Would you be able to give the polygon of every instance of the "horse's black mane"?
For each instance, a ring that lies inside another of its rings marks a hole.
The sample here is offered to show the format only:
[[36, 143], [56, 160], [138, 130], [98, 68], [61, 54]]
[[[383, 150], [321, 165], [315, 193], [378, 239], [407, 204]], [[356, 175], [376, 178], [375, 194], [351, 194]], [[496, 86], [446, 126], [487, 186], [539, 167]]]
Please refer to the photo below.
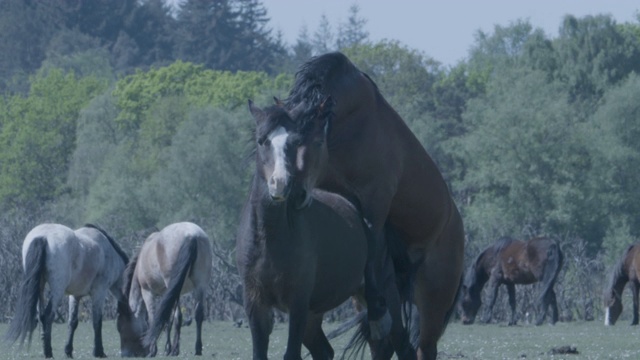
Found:
[[133, 276], [138, 260], [140, 251], [138, 250], [128, 263], [123, 273], [123, 279], [124, 279], [122, 287], [123, 294], [126, 299], [129, 299], [129, 295], [132, 283]]
[[477, 278], [478, 266], [481, 259], [489, 252], [493, 252], [494, 256], [500, 253], [507, 246], [515, 240], [507, 236], [503, 236], [496, 241], [496, 243], [482, 251], [476, 258], [473, 263], [472, 270], [467, 272], [465, 278], [464, 284], [468, 286], [475, 284]]
[[93, 228], [97, 230], [103, 234], [108, 240], [116, 252], [121, 258], [124, 262], [125, 265], [128, 264], [129, 260], [128, 256], [120, 246], [105, 230], [98, 226], [93, 224], [85, 224], [84, 226], [88, 228]]
[[624, 266], [626, 258], [635, 245], [630, 245], [623, 254], [618, 260], [611, 271], [605, 288], [604, 297], [605, 302], [609, 301], [613, 293], [613, 289], [616, 284], [621, 277], [628, 277], [624, 272]]
[[333, 52], [314, 57], [302, 64], [296, 74], [294, 84], [287, 98], [284, 103], [287, 110], [291, 110], [301, 104], [304, 104], [301, 113], [306, 115], [317, 110], [329, 94], [327, 94], [324, 85], [338, 78], [344, 77], [359, 71], [350, 61], [345, 55], [339, 52]]

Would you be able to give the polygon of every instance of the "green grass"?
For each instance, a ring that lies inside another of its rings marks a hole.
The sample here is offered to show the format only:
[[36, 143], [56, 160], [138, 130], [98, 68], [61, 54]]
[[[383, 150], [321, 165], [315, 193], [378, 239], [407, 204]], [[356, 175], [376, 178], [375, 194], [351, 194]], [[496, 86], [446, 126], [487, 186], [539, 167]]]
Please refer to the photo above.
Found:
[[[530, 325], [511, 327], [493, 324], [464, 326], [456, 322], [450, 325], [439, 345], [441, 359], [640, 359], [640, 327], [630, 327], [626, 321], [613, 327], [606, 327], [599, 322], [586, 322], [560, 323], [554, 326], [546, 325], [538, 327]], [[204, 346], [202, 359], [242, 360], [251, 358], [251, 344], [249, 328], [238, 328], [229, 322], [205, 322], [204, 327]], [[0, 342], [0, 359], [43, 359], [41, 342], [38, 336], [34, 336], [30, 349], [13, 347]], [[74, 355], [76, 359], [90, 359], [93, 346], [93, 331], [90, 323], [81, 323], [76, 334]], [[271, 337], [269, 354], [271, 359], [281, 359], [286, 346], [287, 324], [277, 324]], [[113, 321], [106, 321], [103, 326], [105, 351], [110, 358], [119, 357], [119, 338]], [[180, 358], [194, 358], [195, 326], [183, 327]], [[53, 339], [54, 358], [65, 359], [63, 351], [67, 330], [66, 325], [54, 324]], [[579, 355], [549, 355], [550, 349], [565, 345], [575, 346], [580, 353]], [[341, 351], [349, 336], [345, 336], [332, 342], [337, 354]], [[0, 324], [0, 331], [6, 332], [7, 324]], [[164, 338], [157, 343], [162, 350], [164, 344]], [[336, 325], [328, 324], [326, 328], [331, 328]]]

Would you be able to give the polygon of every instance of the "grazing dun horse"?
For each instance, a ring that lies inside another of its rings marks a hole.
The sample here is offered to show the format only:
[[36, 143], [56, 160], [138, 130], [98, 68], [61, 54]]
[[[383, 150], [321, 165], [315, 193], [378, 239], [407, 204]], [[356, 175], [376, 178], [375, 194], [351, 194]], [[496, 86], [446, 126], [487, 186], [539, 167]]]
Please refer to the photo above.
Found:
[[[334, 352], [321, 327], [323, 313], [339, 305], [357, 292], [362, 283], [367, 254], [367, 227], [361, 215], [353, 205], [340, 195], [314, 189], [317, 176], [326, 161], [326, 136], [331, 116], [331, 99], [326, 99], [317, 110], [320, 115], [315, 121], [304, 124], [295, 123], [280, 104], [263, 109], [248, 103], [256, 124], [255, 170], [249, 196], [242, 213], [237, 239], [237, 262], [244, 289], [244, 306], [250, 325], [253, 347], [253, 359], [266, 360], [269, 336], [273, 328], [273, 308], [289, 313], [289, 332], [284, 360], [301, 360], [302, 344], [309, 350], [313, 359], [333, 359]], [[393, 266], [389, 260], [385, 274], [392, 274], [380, 283], [389, 301], [392, 320], [391, 339], [400, 359], [414, 359], [415, 355], [406, 331], [402, 325], [398, 292], [393, 281]]]
[[[69, 293], [69, 335], [65, 350], [67, 356], [72, 358], [74, 333], [78, 324], [78, 305], [81, 298], [90, 295], [92, 302], [92, 315], [94, 334], [94, 345], [93, 356], [98, 357], [106, 357], [103, 347], [101, 331], [103, 304], [109, 290], [117, 299], [122, 300], [121, 288], [123, 272], [128, 261], [128, 257], [119, 246], [105, 231], [94, 225], [90, 225], [74, 230], [59, 224], [42, 224], [37, 226], [28, 233], [23, 243], [22, 252], [24, 275], [16, 306], [16, 311], [5, 338], [12, 342], [19, 340], [22, 345], [27, 336], [30, 342], [32, 332], [36, 329], [38, 316], [41, 323], [44, 353], [46, 358], [53, 357], [51, 342], [52, 323], [54, 319], [54, 314], [64, 295]], [[49, 288], [49, 297], [45, 299], [45, 283]]]
[[499, 287], [502, 283], [507, 287], [511, 314], [509, 325], [516, 325], [516, 311], [515, 284], [532, 284], [540, 281], [542, 285], [539, 297], [539, 309], [536, 325], [541, 325], [544, 320], [548, 307], [552, 309], [552, 324], [558, 321], [558, 310], [555, 292], [553, 288], [563, 263], [563, 255], [557, 242], [549, 238], [544, 237], [534, 238], [527, 241], [517, 240], [505, 237], [486, 249], [478, 256], [468, 272], [463, 286], [461, 299], [462, 319], [464, 324], [472, 324], [481, 305], [481, 293], [485, 284], [489, 282], [489, 300], [483, 316], [482, 321], [486, 323], [490, 322], [492, 309], [495, 303]]
[[294, 84], [284, 105], [296, 123], [313, 123], [318, 115], [317, 106], [329, 95], [335, 100], [334, 117], [327, 138], [328, 160], [324, 171], [319, 176], [318, 188], [337, 193], [349, 200], [361, 211], [371, 226], [369, 264], [365, 273], [365, 297], [369, 305], [369, 319], [376, 321], [384, 309], [383, 305], [376, 301], [376, 295], [381, 293], [372, 274], [385, 245], [385, 228], [390, 225], [398, 234], [398, 238], [406, 247], [417, 273], [412, 280], [416, 290], [413, 298], [419, 313], [419, 354], [422, 358], [433, 359], [437, 358], [437, 343], [444, 331], [453, 312], [458, 291], [462, 282], [464, 247], [464, 229], [461, 217], [441, 173], [422, 145], [403, 120], [384, 98], [381, 92], [371, 78], [361, 71], [343, 54], [336, 52], [312, 58], [302, 66], [296, 75]]
[[635, 244], [628, 247], [611, 271], [604, 293], [605, 318], [604, 322], [607, 326], [615, 324], [623, 310], [622, 301], [622, 294], [625, 287], [628, 284], [633, 297], [633, 314], [631, 325], [638, 325], [639, 319], [638, 313], [639, 309], [640, 269], [640, 244]]
[[[208, 236], [198, 225], [189, 222], [173, 223], [150, 235], [125, 270], [124, 301], [118, 304], [117, 328], [120, 334], [121, 346], [121, 356], [126, 357], [155, 356], [157, 352], [157, 339], [165, 326], [167, 331], [167, 341], [164, 354], [175, 356], [179, 354], [179, 347], [181, 320], [181, 312], [179, 304], [180, 295], [192, 291], [195, 302], [196, 338], [195, 355], [202, 355], [202, 323], [204, 319], [204, 301], [212, 271], [212, 249]], [[171, 332], [172, 313], [174, 318], [175, 330], [173, 341], [171, 341]]]

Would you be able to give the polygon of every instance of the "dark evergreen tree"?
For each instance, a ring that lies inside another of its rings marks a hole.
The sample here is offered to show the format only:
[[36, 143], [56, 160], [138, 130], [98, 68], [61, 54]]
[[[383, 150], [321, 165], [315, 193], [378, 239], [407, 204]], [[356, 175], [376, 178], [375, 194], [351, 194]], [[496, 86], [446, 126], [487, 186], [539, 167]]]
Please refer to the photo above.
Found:
[[186, 0], [179, 9], [177, 19], [178, 24], [177, 41], [177, 57], [182, 60], [202, 64], [212, 69], [233, 70], [259, 70], [270, 71], [277, 54], [284, 52], [281, 45], [274, 40], [266, 26], [267, 20], [266, 11], [258, 0]]

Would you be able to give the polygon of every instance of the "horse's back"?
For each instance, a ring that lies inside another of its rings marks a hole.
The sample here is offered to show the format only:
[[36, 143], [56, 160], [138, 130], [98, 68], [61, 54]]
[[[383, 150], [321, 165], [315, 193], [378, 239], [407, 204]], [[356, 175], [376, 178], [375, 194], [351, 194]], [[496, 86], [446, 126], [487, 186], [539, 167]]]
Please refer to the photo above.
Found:
[[127, 260], [115, 248], [106, 235], [96, 228], [87, 226], [75, 230], [76, 236], [83, 245], [83, 247], [86, 251], [86, 258], [84, 262], [84, 268], [83, 272], [86, 272], [88, 268], [97, 269], [96, 277], [102, 287], [108, 288], [115, 283], [121, 280], [122, 274], [127, 264]]
[[136, 272], [140, 282], [150, 290], [158, 294], [163, 293], [168, 285], [181, 248], [189, 241], [195, 240], [197, 244], [197, 257], [189, 276], [185, 281], [182, 292], [186, 293], [194, 287], [204, 287], [210, 279], [212, 268], [212, 249], [207, 234], [198, 225], [188, 222], [181, 222], [168, 225], [160, 231], [152, 234], [147, 238], [140, 251]]

